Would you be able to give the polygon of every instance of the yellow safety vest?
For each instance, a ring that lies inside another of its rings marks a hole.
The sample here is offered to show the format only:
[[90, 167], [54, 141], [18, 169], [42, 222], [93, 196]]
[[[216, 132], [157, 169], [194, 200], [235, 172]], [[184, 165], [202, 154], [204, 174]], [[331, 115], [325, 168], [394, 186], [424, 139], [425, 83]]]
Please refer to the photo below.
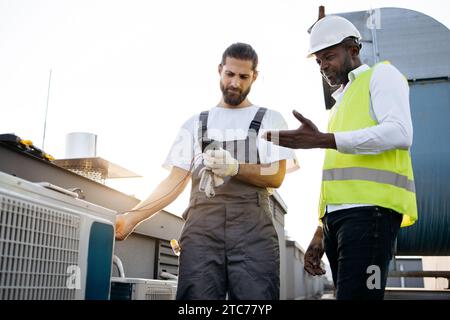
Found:
[[[417, 207], [413, 172], [409, 150], [402, 150], [396, 149], [383, 152], [375, 155], [345, 154], [333, 149], [327, 149], [324, 162], [319, 211], [319, 218], [322, 218], [327, 204], [372, 204], [391, 209], [403, 214], [402, 227], [412, 225], [417, 219]], [[337, 110], [334, 106], [331, 111], [328, 129], [329, 133], [357, 130], [377, 125], [370, 115], [370, 81], [373, 71], [373, 67], [357, 76], [344, 95]]]

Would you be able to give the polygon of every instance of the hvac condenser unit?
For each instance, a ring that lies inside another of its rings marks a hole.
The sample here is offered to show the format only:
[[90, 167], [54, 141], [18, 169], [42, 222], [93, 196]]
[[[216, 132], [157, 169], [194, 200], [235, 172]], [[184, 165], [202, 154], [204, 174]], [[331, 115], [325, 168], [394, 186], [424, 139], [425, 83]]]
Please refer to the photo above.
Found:
[[177, 285], [177, 281], [171, 280], [142, 279], [138, 278], [127, 278], [113, 277], [111, 280], [111, 300], [174, 300], [176, 296]]
[[76, 198], [76, 194], [46, 183], [42, 184], [34, 183], [0, 172], [0, 300], [10, 299], [19, 300], [33, 300], [50, 299], [54, 300], [79, 299], [109, 299], [114, 235], [115, 212], [110, 210]]

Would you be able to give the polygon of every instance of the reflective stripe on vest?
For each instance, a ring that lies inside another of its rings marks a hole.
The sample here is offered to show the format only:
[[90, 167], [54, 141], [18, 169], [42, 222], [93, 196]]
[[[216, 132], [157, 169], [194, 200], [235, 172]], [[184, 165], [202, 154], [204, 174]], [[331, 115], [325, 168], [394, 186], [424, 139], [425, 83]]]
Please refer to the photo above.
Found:
[[349, 168], [341, 168], [324, 170], [322, 180], [325, 181], [348, 180], [363, 180], [381, 183], [388, 184], [401, 188], [405, 189], [411, 192], [415, 192], [415, 186], [414, 182], [407, 177], [396, 173], [384, 170], [373, 169], [357, 167], [353, 167]]

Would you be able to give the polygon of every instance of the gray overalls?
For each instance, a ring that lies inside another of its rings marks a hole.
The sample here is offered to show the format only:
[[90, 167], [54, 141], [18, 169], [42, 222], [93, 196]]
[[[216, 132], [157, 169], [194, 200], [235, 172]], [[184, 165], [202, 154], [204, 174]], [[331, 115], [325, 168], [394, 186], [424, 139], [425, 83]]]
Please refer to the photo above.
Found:
[[[277, 234], [273, 225], [269, 202], [269, 195], [266, 189], [245, 183], [233, 178], [226, 178], [224, 184], [215, 189], [216, 195], [212, 198], [207, 198], [204, 192], [200, 192], [198, 188], [200, 178], [197, 174], [203, 165], [199, 165], [192, 174], [192, 188], [189, 206], [183, 214], [185, 222], [180, 241], [181, 248], [177, 299], [225, 299], [227, 294], [229, 299], [235, 300], [266, 299], [279, 299], [279, 246]], [[239, 140], [225, 143], [207, 139], [207, 126], [208, 112], [202, 112], [200, 116], [199, 138], [203, 153], [207, 148], [219, 145], [230, 152], [241, 163], [260, 163], [256, 145], [256, 139], [266, 108], [260, 108], [251, 123], [246, 140]], [[237, 152], [240, 146], [245, 148], [245, 152]]]

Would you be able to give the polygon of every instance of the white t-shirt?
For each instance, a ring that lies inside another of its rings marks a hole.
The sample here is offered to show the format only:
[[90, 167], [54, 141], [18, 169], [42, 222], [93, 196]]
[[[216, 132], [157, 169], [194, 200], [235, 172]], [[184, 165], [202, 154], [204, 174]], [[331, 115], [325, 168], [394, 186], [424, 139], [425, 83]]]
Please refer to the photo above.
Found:
[[[214, 107], [209, 112], [207, 130], [207, 138], [219, 141], [226, 141], [246, 139], [251, 122], [259, 108], [259, 106], [252, 105], [248, 107], [236, 109], [232, 109], [221, 107]], [[163, 167], [170, 170], [174, 166], [190, 171], [192, 171], [202, 162], [201, 149], [198, 139], [199, 123], [199, 114], [197, 114], [185, 122], [178, 133], [176, 138], [164, 162]], [[258, 134], [257, 145], [261, 164], [267, 164], [281, 160], [286, 160], [286, 172], [292, 172], [299, 168], [294, 150], [287, 148], [277, 146], [261, 138], [262, 134], [266, 131], [271, 130], [279, 130], [288, 129], [286, 122], [279, 112], [268, 109], [265, 114]]]

